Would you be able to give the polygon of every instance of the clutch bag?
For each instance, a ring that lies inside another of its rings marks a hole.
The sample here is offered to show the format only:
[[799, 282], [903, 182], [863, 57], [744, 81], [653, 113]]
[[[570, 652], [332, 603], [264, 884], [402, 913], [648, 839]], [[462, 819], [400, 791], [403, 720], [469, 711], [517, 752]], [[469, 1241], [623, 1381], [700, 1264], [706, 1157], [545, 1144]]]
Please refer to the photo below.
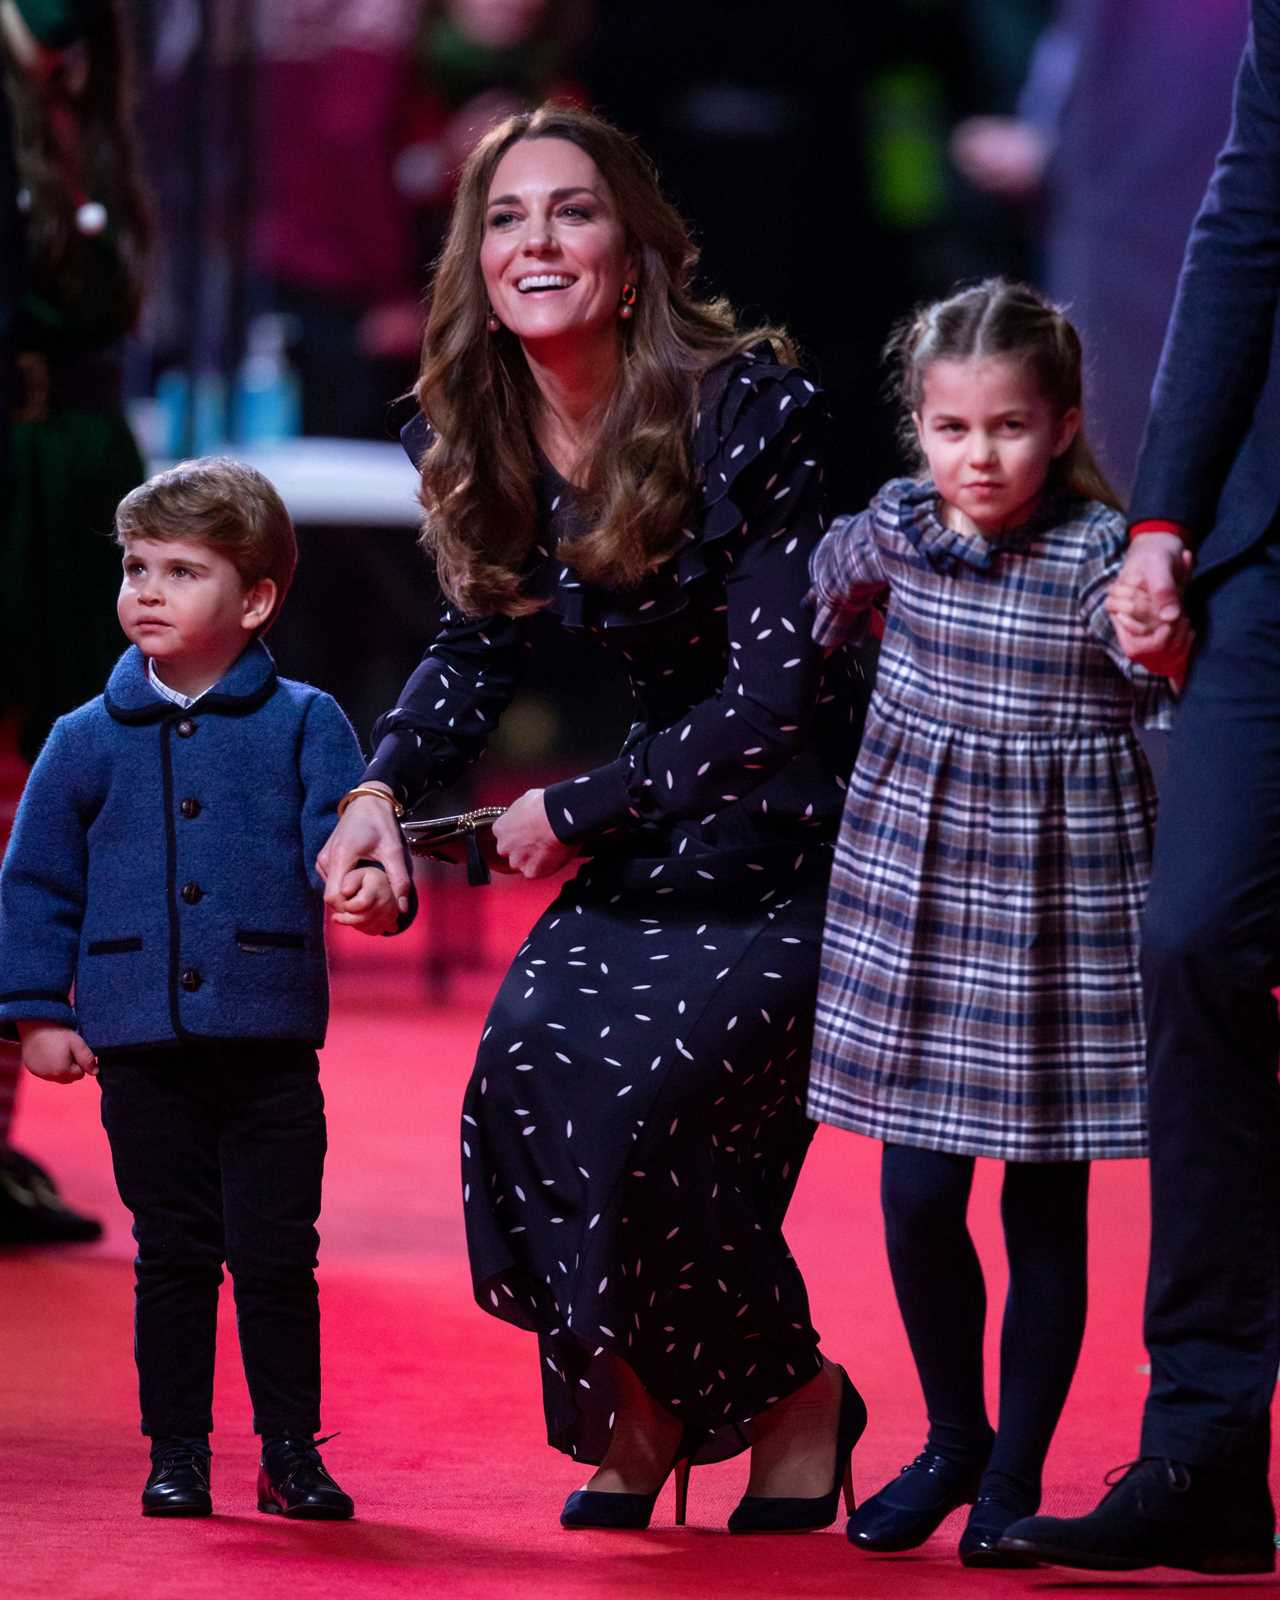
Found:
[[402, 823], [403, 832], [412, 855], [467, 867], [468, 883], [482, 886], [490, 881], [490, 869], [507, 870], [504, 860], [496, 854], [492, 832], [492, 823], [508, 809], [502, 806], [485, 806], [458, 814], [427, 819], [414, 819]]

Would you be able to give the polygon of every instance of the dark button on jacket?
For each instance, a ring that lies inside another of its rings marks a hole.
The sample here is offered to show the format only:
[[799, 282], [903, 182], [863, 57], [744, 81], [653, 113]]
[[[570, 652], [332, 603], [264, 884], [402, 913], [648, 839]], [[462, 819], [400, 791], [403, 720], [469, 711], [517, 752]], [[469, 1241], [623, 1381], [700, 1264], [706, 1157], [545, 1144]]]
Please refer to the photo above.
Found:
[[194, 882], [185, 883], [180, 892], [182, 900], [189, 905], [195, 905], [203, 898], [204, 892], [200, 885]]
[[197, 968], [185, 968], [182, 973], [179, 980], [182, 988], [190, 992], [195, 992], [202, 986], [203, 977]]
[[190, 737], [196, 730], [196, 725], [194, 721], [184, 718], [176, 724], [175, 731], [178, 736], [184, 738]]
[[202, 808], [200, 802], [193, 797], [186, 797], [180, 803], [179, 809], [182, 816], [186, 819], [193, 819], [199, 816]]

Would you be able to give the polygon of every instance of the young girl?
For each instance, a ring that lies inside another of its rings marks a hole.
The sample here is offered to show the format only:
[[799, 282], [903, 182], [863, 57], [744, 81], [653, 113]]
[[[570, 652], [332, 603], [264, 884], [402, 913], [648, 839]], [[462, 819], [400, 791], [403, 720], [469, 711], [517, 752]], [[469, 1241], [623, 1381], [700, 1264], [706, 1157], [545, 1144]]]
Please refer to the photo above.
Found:
[[[1039, 1504], [1042, 1464], [1073, 1375], [1085, 1322], [1088, 1161], [1145, 1154], [1143, 1032], [1137, 950], [1155, 806], [1151, 778], [1132, 727], [1166, 723], [1170, 689], [1122, 655], [1105, 603], [1126, 547], [1125, 519], [1081, 432], [1081, 348], [1076, 332], [1056, 308], [1026, 287], [994, 279], [924, 308], [890, 340], [907, 435], [922, 453], [928, 476], [891, 480], [861, 515], [838, 518], [813, 556], [817, 640], [836, 646], [888, 599], [877, 686], [847, 797], [828, 903], [809, 1106], [812, 1116], [883, 1140], [882, 1196], [892, 1277], [926, 1399], [930, 1430], [922, 1453], [849, 1520], [850, 1541], [870, 1551], [916, 1547], [959, 1505], [975, 1502], [959, 1548], [966, 1565], [1008, 1564], [996, 1547], [1004, 1527]], [[999, 1432], [988, 1424], [983, 1385], [984, 1280], [965, 1219], [976, 1155], [1006, 1160], [1002, 1208], [1011, 1277], [1002, 1333]]]

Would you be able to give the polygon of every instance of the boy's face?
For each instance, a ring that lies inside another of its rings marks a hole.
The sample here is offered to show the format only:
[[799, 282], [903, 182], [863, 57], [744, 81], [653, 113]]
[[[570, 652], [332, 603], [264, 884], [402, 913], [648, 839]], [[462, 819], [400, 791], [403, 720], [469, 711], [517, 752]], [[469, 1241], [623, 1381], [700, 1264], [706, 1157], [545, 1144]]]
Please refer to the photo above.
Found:
[[231, 560], [212, 545], [199, 541], [126, 539], [123, 554], [123, 579], [117, 602], [118, 618], [127, 637], [162, 670], [167, 665], [200, 674], [226, 671], [269, 615], [275, 596], [275, 585], [269, 578], [247, 586]]

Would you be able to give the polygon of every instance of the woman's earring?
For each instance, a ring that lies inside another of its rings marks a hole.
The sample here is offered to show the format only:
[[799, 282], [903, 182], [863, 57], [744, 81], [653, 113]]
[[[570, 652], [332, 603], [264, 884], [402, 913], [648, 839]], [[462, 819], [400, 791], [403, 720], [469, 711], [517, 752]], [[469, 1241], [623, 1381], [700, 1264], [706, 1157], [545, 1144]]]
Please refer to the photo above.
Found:
[[636, 285], [629, 282], [622, 287], [618, 314], [621, 320], [630, 320], [634, 314], [634, 308], [638, 297]]
[[487, 318], [487, 329], [490, 334], [495, 334], [500, 330], [501, 324], [494, 311], [490, 307]]

